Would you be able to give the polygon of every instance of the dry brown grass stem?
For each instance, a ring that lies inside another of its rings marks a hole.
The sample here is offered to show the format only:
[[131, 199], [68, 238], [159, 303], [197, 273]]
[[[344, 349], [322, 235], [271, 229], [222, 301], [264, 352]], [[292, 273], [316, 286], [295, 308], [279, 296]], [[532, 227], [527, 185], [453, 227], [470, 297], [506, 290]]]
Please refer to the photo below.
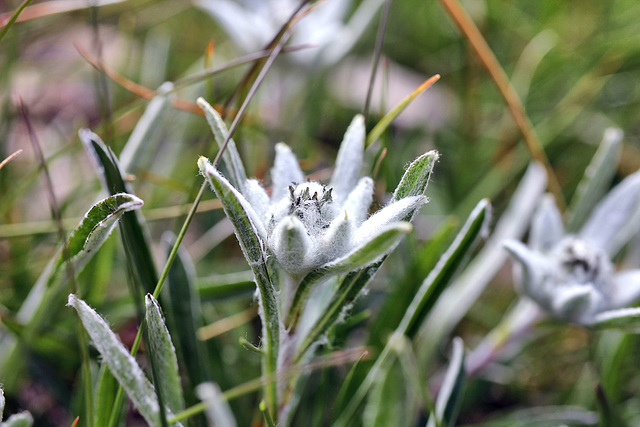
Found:
[[505, 101], [512, 117], [519, 128], [532, 158], [544, 166], [548, 176], [548, 188], [554, 195], [559, 207], [566, 208], [566, 203], [562, 194], [561, 187], [545, 153], [541, 143], [526, 113], [517, 93], [511, 84], [504, 70], [486, 41], [477, 27], [461, 5], [458, 0], [439, 0], [442, 5], [454, 21], [463, 35], [469, 42], [473, 50], [491, 77]]

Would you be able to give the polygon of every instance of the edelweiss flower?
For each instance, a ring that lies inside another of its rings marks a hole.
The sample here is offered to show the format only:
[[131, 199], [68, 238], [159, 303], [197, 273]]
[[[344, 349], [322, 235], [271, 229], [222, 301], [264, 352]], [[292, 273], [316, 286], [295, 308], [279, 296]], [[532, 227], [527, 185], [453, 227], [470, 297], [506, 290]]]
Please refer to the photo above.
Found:
[[[401, 237], [412, 228], [407, 221], [428, 200], [423, 194], [395, 199], [387, 206], [367, 219], [373, 196], [373, 180], [368, 177], [358, 178], [363, 162], [365, 132], [363, 116], [356, 116], [347, 131], [339, 151], [333, 175], [329, 183], [325, 185], [315, 181], [306, 181], [296, 158], [289, 147], [283, 143], [277, 144], [275, 163], [271, 172], [272, 190], [271, 197], [255, 178], [246, 180], [241, 192], [233, 189], [261, 239], [283, 270], [294, 277], [300, 278], [315, 269], [336, 266], [344, 262], [344, 271], [362, 267], [375, 261], [390, 251]], [[201, 162], [200, 166], [204, 173], [222, 182], [226, 182], [225, 186], [233, 188], [211, 164]]]
[[561, 215], [552, 197], [548, 194], [533, 218], [528, 247], [517, 241], [507, 240], [504, 245], [521, 267], [521, 291], [548, 312], [559, 319], [584, 325], [592, 325], [610, 318], [623, 310], [618, 310], [631, 304], [640, 297], [640, 270], [616, 272], [611, 259], [638, 230], [636, 225], [640, 211], [640, 171], [627, 178], [610, 192], [595, 208], [592, 214], [580, 231], [574, 235], [565, 233]]

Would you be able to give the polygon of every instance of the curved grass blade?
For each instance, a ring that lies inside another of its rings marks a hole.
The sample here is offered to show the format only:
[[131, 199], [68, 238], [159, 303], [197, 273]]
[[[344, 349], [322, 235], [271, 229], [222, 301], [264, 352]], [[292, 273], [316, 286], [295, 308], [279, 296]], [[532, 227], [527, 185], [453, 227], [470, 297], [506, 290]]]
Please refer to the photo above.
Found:
[[140, 161], [145, 155], [144, 150], [148, 151], [151, 149], [153, 138], [158, 134], [166, 115], [169, 98], [168, 94], [173, 88], [173, 83], [167, 82], [160, 86], [158, 93], [148, 104], [143, 114], [140, 118], [120, 154], [120, 165], [123, 170], [131, 173], [135, 173], [139, 166]]
[[178, 368], [177, 358], [173, 344], [165, 323], [159, 304], [152, 295], [147, 294], [145, 298], [147, 327], [149, 336], [149, 343], [152, 349], [151, 355], [154, 359], [156, 368], [159, 374], [157, 387], [161, 389], [163, 397], [169, 409], [176, 414], [184, 409], [184, 401]]
[[[453, 340], [453, 352], [450, 364], [446, 374], [436, 402], [435, 414], [432, 415], [426, 427], [433, 427], [440, 426], [453, 427], [462, 402], [465, 374], [464, 362], [465, 358], [464, 351], [464, 345], [461, 338], [458, 337]], [[434, 419], [434, 415], [438, 419]]]
[[603, 139], [599, 147], [585, 172], [584, 176], [580, 182], [568, 208], [567, 217], [568, 230], [576, 232], [586, 220], [588, 215], [606, 192], [614, 175], [622, 150], [622, 139], [623, 135], [621, 130], [616, 128], [610, 128], [605, 131]]
[[[121, 234], [127, 256], [130, 261], [137, 282], [145, 293], [153, 293], [158, 280], [158, 276], [148, 242], [147, 234], [142, 219], [134, 213], [128, 213], [123, 216], [121, 226]], [[100, 137], [87, 129], [80, 129], [79, 135], [95, 166], [106, 190], [110, 194], [115, 194], [123, 192], [129, 192], [126, 184], [123, 179], [123, 172], [114, 153], [102, 141]]]
[[[111, 415], [113, 408], [114, 399], [118, 389], [118, 383], [106, 364], [101, 366], [95, 393], [95, 406], [94, 416], [95, 418], [94, 425], [99, 426], [106, 426]], [[121, 419], [122, 414], [119, 414]]]
[[405, 110], [414, 99], [428, 89], [440, 79], [440, 75], [436, 74], [424, 82], [384, 116], [376, 125], [367, 136], [365, 143], [365, 147], [369, 146], [374, 142], [379, 139], [384, 132], [401, 112]]
[[480, 201], [470, 215], [462, 229], [458, 234], [452, 244], [442, 256], [434, 268], [424, 281], [406, 312], [398, 328], [398, 332], [410, 337], [414, 336], [423, 320], [436, 302], [465, 258], [468, 252], [480, 236], [487, 231], [490, 220], [491, 205], [487, 199]]
[[[155, 392], [153, 386], [146, 377], [142, 370], [135, 360], [129, 353], [101, 316], [100, 316], [84, 302], [71, 293], [67, 304], [76, 310], [85, 328], [102, 357], [114, 376], [125, 390], [136, 408], [150, 425], [160, 425], [160, 408], [155, 398]], [[173, 417], [171, 412], [167, 411], [167, 418]]]

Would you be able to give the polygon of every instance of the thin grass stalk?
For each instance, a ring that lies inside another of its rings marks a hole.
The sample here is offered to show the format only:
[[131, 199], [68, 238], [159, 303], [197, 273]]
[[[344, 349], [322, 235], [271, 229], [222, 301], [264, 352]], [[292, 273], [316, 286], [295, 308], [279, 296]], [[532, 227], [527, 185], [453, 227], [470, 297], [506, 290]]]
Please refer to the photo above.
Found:
[[461, 5], [458, 0], [439, 0], [442, 5], [468, 41], [481, 62], [488, 72], [506, 103], [509, 110], [516, 124], [520, 130], [527, 147], [533, 159], [544, 165], [547, 173], [549, 190], [554, 194], [559, 207], [563, 210], [566, 205], [560, 185], [545, 153], [541, 143], [529, 119], [517, 93], [511, 84], [504, 70], [486, 41], [473, 21]]
[[[58, 202], [54, 192], [53, 185], [47, 164], [38, 139], [30, 121], [28, 109], [20, 98], [17, 98], [17, 105], [28, 133], [37, 159], [42, 171], [51, 214], [57, 229], [58, 235], [62, 243], [62, 253], [66, 269], [71, 293], [77, 293], [77, 285], [75, 279], [75, 272], [72, 264], [65, 230], [63, 224]], [[90, 362], [88, 350], [88, 344], [84, 330], [80, 322], [76, 322], [78, 343], [81, 351], [83, 384], [85, 393], [84, 400], [88, 426], [93, 426], [93, 403], [92, 384]]]
[[381, 14], [379, 28], [376, 41], [369, 84], [363, 110], [363, 115], [365, 119], [365, 123], [368, 116], [373, 89], [382, 51], [384, 39], [386, 32], [386, 27], [388, 20], [389, 11], [391, 0], [386, 0]]
[[25, 0], [16, 10], [9, 19], [6, 23], [0, 22], [0, 26], [2, 26], [2, 30], [0, 32], [0, 41], [6, 35], [16, 21], [20, 15], [24, 10], [33, 0]]

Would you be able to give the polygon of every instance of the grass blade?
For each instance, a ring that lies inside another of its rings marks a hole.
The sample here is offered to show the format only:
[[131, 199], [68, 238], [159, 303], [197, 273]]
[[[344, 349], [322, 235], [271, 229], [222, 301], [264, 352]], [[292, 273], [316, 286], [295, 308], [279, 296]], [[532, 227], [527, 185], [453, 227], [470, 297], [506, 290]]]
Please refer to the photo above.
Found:
[[[129, 213], [123, 216], [121, 226], [121, 233], [127, 255], [135, 272], [135, 276], [145, 293], [153, 293], [158, 280], [158, 276], [148, 242], [147, 234], [141, 219], [134, 213]], [[80, 129], [79, 135], [95, 166], [106, 190], [110, 195], [129, 191], [123, 179], [123, 173], [114, 154], [102, 141], [97, 135], [87, 129]]]
[[435, 416], [437, 420], [432, 417], [426, 427], [433, 427], [440, 426], [453, 427], [459, 410], [462, 403], [463, 391], [465, 379], [465, 372], [464, 363], [465, 359], [464, 350], [464, 345], [461, 338], [455, 338], [453, 341], [453, 352], [450, 364], [445, 375], [445, 378], [436, 401]]

